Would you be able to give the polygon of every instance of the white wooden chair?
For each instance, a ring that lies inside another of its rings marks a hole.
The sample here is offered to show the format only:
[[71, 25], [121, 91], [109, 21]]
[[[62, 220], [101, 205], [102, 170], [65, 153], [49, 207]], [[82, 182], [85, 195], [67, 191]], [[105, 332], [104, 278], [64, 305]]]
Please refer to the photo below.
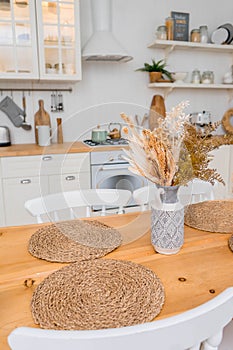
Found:
[[151, 207], [151, 201], [153, 201], [155, 199], [156, 193], [158, 190], [156, 186], [144, 186], [133, 191], [133, 198], [136, 204], [140, 206], [140, 210], [142, 211], [149, 210]]
[[191, 181], [190, 181], [187, 186], [180, 186], [178, 193], [179, 200], [180, 200], [183, 205], [193, 204], [198, 202], [202, 202], [208, 200], [214, 200], [214, 191], [213, 188], [215, 187], [208, 182], [199, 179], [195, 179]]
[[[208, 200], [214, 200], [214, 195], [213, 186], [208, 182], [197, 179], [193, 179], [195, 180], [189, 182], [187, 186], [180, 186], [177, 195], [179, 199], [183, 205], [191, 204]], [[140, 205], [140, 210], [143, 211], [147, 210], [151, 208], [151, 201], [155, 199], [156, 193], [158, 190], [158, 188], [154, 186], [146, 186], [135, 190], [133, 193], [133, 197], [136, 204]]]
[[[160, 320], [129, 327], [111, 329], [95, 330], [73, 331], [59, 331], [25, 327], [21, 327], [12, 331], [8, 338], [8, 342], [12, 350], [40, 350], [44, 349], [55, 350], [132, 350], [152, 349], [165, 350], [217, 350], [222, 338], [223, 328], [231, 321], [233, 314], [233, 286], [221, 293], [210, 301], [205, 303], [200, 306], [178, 315]], [[233, 347], [229, 345], [229, 350]]]
[[39, 197], [26, 201], [24, 205], [26, 209], [32, 216], [37, 218], [37, 222], [40, 223], [45, 222], [42, 215], [44, 215], [51, 220], [59, 221], [61, 219], [59, 211], [68, 210], [69, 214], [69, 219], [72, 219], [83, 216], [75, 213], [75, 208], [86, 208], [83, 217], [87, 217], [91, 216], [91, 211], [93, 206], [97, 206], [100, 207], [100, 212], [102, 216], [106, 215], [106, 207], [112, 207], [117, 209], [117, 214], [123, 214], [123, 207], [126, 206], [132, 195], [131, 191], [126, 190], [108, 189], [87, 189], [85, 190], [79, 190], [57, 193]]

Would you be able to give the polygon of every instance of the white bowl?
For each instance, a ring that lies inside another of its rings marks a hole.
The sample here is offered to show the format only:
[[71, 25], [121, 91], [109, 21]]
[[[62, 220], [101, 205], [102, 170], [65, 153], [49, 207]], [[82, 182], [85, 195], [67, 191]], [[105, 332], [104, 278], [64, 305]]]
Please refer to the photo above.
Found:
[[186, 78], [188, 74], [187, 72], [172, 72], [171, 75], [172, 79], [177, 83], [184, 83], [184, 81]]

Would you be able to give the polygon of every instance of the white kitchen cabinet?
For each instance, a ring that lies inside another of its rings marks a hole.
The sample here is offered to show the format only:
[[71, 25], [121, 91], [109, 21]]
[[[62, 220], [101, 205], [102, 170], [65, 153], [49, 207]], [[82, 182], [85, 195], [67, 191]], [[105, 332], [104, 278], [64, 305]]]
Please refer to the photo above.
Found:
[[36, 0], [37, 24], [39, 54], [40, 79], [45, 80], [71, 80], [81, 80], [81, 56], [80, 29], [79, 0], [68, 0], [46, 1]]
[[1, 79], [7, 79], [11, 80], [18, 79], [38, 79], [39, 75], [38, 63], [36, 58], [38, 57], [37, 46], [37, 41], [35, 13], [35, 1], [29, 1], [25, 6], [25, 2], [12, 0], [9, 2], [5, 1], [0, 3], [0, 48], [1, 52], [0, 63], [0, 75]]
[[90, 172], [82, 172], [80, 173], [72, 173], [57, 175], [51, 175], [48, 177], [49, 183], [49, 192], [52, 193], [67, 191], [73, 190], [77, 190], [90, 188]]
[[26, 211], [24, 207], [25, 201], [32, 198], [50, 193], [79, 189], [80, 188], [90, 188], [90, 168], [89, 153], [76, 153], [72, 154], [62, 154], [35, 156], [13, 157], [5, 157], [1, 158], [2, 172], [1, 180], [3, 185], [3, 203], [5, 211], [4, 217], [1, 224], [3, 226], [18, 225], [36, 223], [36, 220], [31, 217]]
[[28, 176], [24, 178], [15, 178], [3, 179], [4, 198], [5, 214], [5, 226], [20, 225], [36, 223], [36, 221], [24, 208], [24, 204], [26, 200], [31, 199], [35, 197], [39, 197], [41, 194], [41, 184], [43, 181], [43, 193], [48, 192], [48, 179], [45, 177], [34, 177]]
[[8, 4], [5, 2], [0, 2], [0, 47], [1, 51], [0, 64], [0, 79], [9, 80], [19, 79], [23, 80], [74, 81], [81, 80], [81, 55], [80, 32], [79, 5], [79, 0], [63, 0], [43, 1], [39, 0], [33, 1], [10, 0]]
[[224, 145], [219, 148], [214, 150], [209, 153], [213, 158], [209, 164], [209, 168], [216, 169], [217, 171], [222, 177], [225, 183], [225, 187], [223, 184], [217, 182], [215, 186], [214, 187], [215, 198], [217, 199], [221, 199], [228, 198], [232, 196], [232, 190], [230, 168], [230, 163], [231, 157], [233, 161], [233, 159], [231, 154], [233, 150], [233, 146], [229, 145]]

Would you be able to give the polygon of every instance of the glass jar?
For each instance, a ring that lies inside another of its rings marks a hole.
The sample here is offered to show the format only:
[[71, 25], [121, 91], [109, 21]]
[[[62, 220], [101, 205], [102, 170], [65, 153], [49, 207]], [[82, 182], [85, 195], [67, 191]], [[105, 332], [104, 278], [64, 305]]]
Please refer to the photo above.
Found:
[[158, 40], [167, 40], [167, 27], [164, 25], [162, 25], [157, 28], [156, 36]]
[[200, 30], [198, 29], [193, 29], [191, 32], [191, 42], [200, 42]]
[[200, 33], [200, 42], [203, 43], [208, 43], [208, 27], [205, 25], [199, 27]]
[[193, 70], [192, 74], [191, 83], [195, 84], [199, 84], [201, 81], [201, 75], [199, 70], [198, 69], [194, 69], [196, 70]]
[[214, 83], [214, 75], [213, 71], [204, 71], [202, 75], [201, 83], [202, 82], [204, 84], [210, 84]]
[[167, 30], [167, 40], [173, 40], [173, 33], [174, 23], [174, 19], [171, 17], [167, 17], [165, 21], [165, 23]]

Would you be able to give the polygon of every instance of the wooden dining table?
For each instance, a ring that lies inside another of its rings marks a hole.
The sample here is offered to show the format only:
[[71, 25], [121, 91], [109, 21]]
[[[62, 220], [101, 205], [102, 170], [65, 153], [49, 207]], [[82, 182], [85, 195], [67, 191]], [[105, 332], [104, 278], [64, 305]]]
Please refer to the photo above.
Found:
[[[184, 244], [179, 252], [173, 255], [163, 255], [155, 252], [150, 239], [150, 211], [91, 218], [116, 228], [121, 232], [123, 239], [122, 245], [118, 248], [101, 259], [114, 259], [131, 261], [142, 265], [153, 270], [160, 279], [165, 289], [165, 302], [161, 312], [155, 320], [175, 315], [195, 307], [215, 297], [228, 287], [233, 286], [233, 253], [228, 246], [228, 240], [232, 233], [215, 233], [202, 231], [186, 226], [184, 230]], [[27, 249], [29, 240], [34, 232], [45, 224], [0, 228], [0, 350], [10, 350], [7, 342], [7, 338], [10, 332], [17, 327], [23, 326], [38, 327], [33, 321], [30, 308], [30, 304], [33, 292], [40, 282], [50, 274], [67, 264], [50, 262], [31, 256]]]

